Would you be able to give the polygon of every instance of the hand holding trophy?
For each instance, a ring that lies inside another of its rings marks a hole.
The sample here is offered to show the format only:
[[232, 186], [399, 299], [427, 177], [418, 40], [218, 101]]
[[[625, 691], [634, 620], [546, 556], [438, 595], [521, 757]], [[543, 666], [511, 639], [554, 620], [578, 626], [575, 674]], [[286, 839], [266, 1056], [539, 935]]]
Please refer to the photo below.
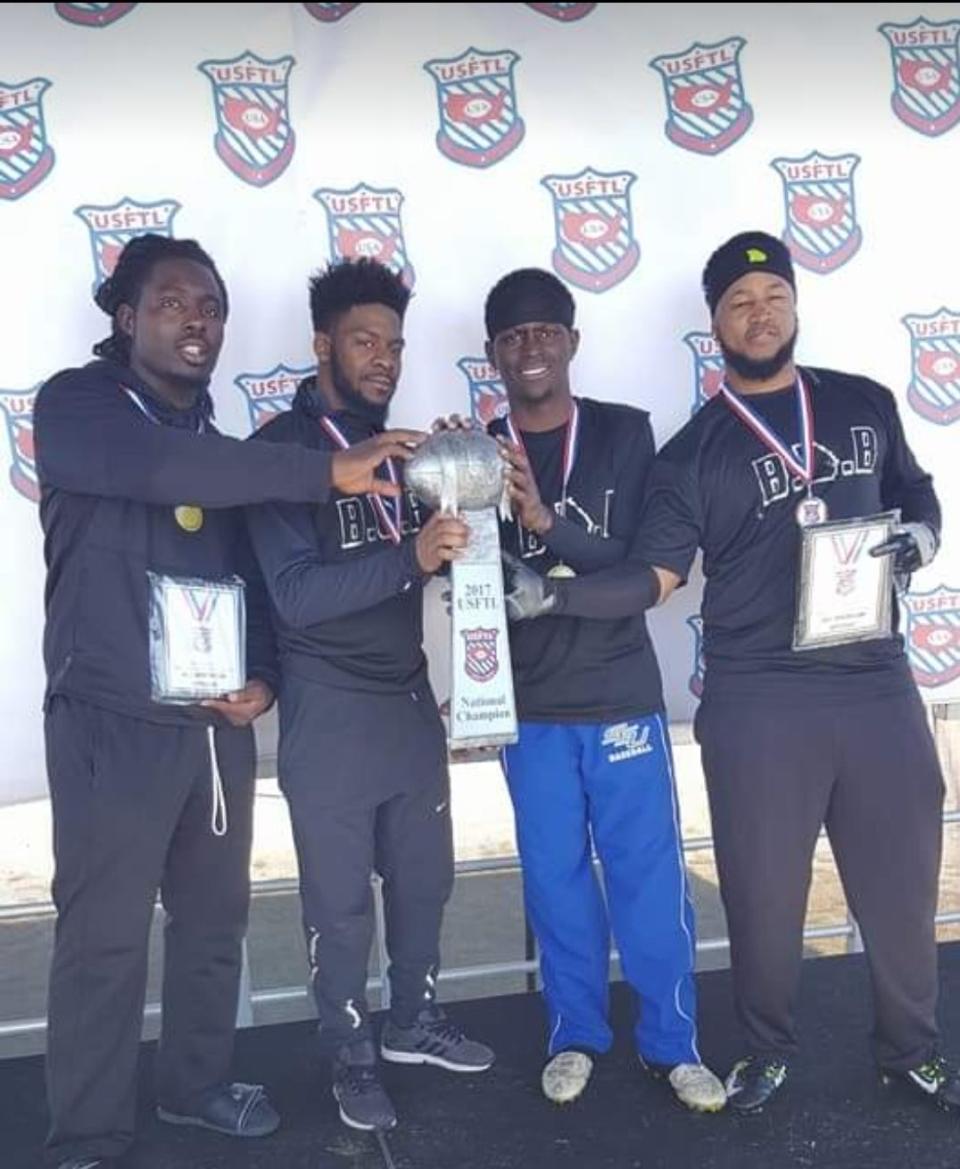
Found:
[[504, 598], [496, 508], [504, 499], [504, 462], [495, 441], [478, 428], [439, 429], [424, 441], [405, 467], [406, 484], [427, 506], [455, 516], [463, 512], [470, 529], [469, 544], [452, 564], [452, 684], [450, 710], [450, 744], [452, 748], [491, 747], [516, 741], [517, 727]]

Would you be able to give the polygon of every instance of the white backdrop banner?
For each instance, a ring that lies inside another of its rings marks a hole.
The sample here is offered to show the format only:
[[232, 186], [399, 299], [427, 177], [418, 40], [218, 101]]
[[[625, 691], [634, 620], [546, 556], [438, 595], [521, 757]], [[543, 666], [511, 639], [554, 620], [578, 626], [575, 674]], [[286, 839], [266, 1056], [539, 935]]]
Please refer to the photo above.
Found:
[[[928, 702], [960, 697], [960, 236], [956, 228], [960, 141], [960, 8], [943, 4], [628, 5], [599, 3], [301, 4], [8, 3], [0, 6], [0, 237], [2, 244], [0, 390], [7, 468], [0, 495], [3, 530], [0, 707], [5, 714], [0, 803], [44, 792], [41, 732], [43, 575], [31, 419], [35, 388], [57, 368], [82, 363], [107, 326], [90, 297], [128, 239], [146, 230], [197, 239], [214, 256], [230, 288], [233, 309], [214, 387], [220, 426], [240, 436], [286, 405], [311, 360], [307, 275], [334, 256], [373, 255], [401, 273], [416, 293], [407, 320], [407, 364], [392, 416], [396, 423], [423, 425], [439, 413], [466, 410], [485, 420], [501, 408], [501, 386], [483, 357], [482, 304], [489, 286], [511, 268], [533, 264], [555, 270], [575, 291], [583, 340], [574, 370], [576, 392], [645, 407], [662, 442], [717, 388], [720, 366], [698, 284], [709, 251], [738, 230], [757, 226], [787, 240], [798, 268], [802, 361], [868, 374], [894, 390], [912, 447], [936, 480], [947, 514], [942, 554], [916, 578], [905, 606], [905, 630], [916, 678]], [[652, 618], [673, 720], [689, 719], [701, 684], [699, 589], [691, 586]], [[428, 643], [442, 699], [446, 618], [431, 591]]]

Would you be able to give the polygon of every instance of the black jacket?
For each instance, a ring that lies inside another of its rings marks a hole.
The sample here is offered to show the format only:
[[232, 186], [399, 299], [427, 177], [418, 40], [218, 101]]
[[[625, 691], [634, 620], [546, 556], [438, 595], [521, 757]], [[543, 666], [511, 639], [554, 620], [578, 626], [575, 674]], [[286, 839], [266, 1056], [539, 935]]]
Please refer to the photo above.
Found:
[[[426, 684], [426, 662], [422, 647], [422, 574], [416, 561], [414, 540], [425, 511], [408, 491], [401, 505], [402, 543], [391, 542], [369, 497], [348, 497], [334, 491], [331, 499], [320, 506], [273, 504], [249, 508], [248, 519], [252, 541], [274, 610], [283, 671], [345, 690], [398, 693], [421, 689]], [[290, 410], [274, 418], [251, 437], [263, 444], [301, 444], [321, 450], [338, 449], [320, 421], [327, 412], [312, 377], [300, 384]], [[369, 437], [374, 431], [368, 423], [346, 412], [329, 414], [351, 444]]]
[[[281, 452], [219, 436], [211, 424], [209, 399], [205, 394], [192, 411], [175, 411], [153, 396], [128, 367], [98, 360], [82, 368], [62, 371], [46, 382], [37, 396], [34, 419], [47, 575], [44, 653], [48, 680], [47, 695], [68, 694], [122, 713], [159, 722], [187, 723], [212, 716], [204, 709], [151, 702], [148, 639], [148, 570], [208, 578], [240, 575], [247, 583], [247, 675], [276, 685], [276, 662], [267, 609], [247, 542], [240, 505], [263, 499], [324, 499], [330, 491], [329, 458], [297, 449]], [[174, 507], [184, 503], [204, 508], [204, 523], [198, 532], [184, 531], [174, 519]]]

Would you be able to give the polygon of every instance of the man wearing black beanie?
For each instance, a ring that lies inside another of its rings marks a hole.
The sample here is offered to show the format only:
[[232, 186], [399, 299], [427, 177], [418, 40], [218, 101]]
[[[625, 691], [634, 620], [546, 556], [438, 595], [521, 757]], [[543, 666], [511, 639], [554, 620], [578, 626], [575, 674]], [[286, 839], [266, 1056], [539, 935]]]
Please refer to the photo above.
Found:
[[[511, 648], [519, 721], [519, 741], [504, 750], [504, 768], [515, 813], [527, 909], [539, 942], [549, 1038], [541, 1089], [553, 1103], [568, 1103], [585, 1090], [595, 1061], [613, 1042], [607, 1009], [611, 928], [626, 977], [639, 998], [634, 1043], [644, 1067], [668, 1081], [680, 1102], [695, 1110], [716, 1112], [726, 1104], [723, 1085], [700, 1059], [696, 1021], [694, 924], [682, 854], [659, 668], [642, 614], [617, 620], [592, 621], [563, 616], [511, 626]], [[571, 293], [555, 276], [537, 268], [513, 271], [497, 283], [486, 300], [487, 352], [506, 388], [511, 414], [490, 425], [508, 459], [513, 518], [501, 526], [502, 545], [513, 562], [541, 582], [559, 583], [623, 561], [636, 525], [655, 446], [648, 414], [636, 408], [572, 395], [569, 368], [579, 344]], [[591, 860], [594, 846], [603, 869], [606, 904]]]
[[703, 550], [704, 693], [694, 724], [708, 787], [719, 878], [729, 929], [736, 1009], [748, 1049], [726, 1080], [732, 1109], [757, 1112], [784, 1083], [797, 1046], [795, 1011], [812, 858], [820, 828], [825, 825], [848, 900], [864, 938], [875, 1000], [874, 1051], [885, 1082], [906, 1085], [943, 1109], [960, 1109], [960, 1074], [938, 1053], [935, 917], [940, 859], [943, 783], [937, 756], [894, 618], [892, 635], [798, 651], [794, 647], [802, 527], [900, 509], [901, 525], [871, 554], [894, 556], [894, 573], [901, 578], [932, 559], [939, 540], [940, 510], [930, 477], [918, 465], [906, 441], [892, 392], [866, 377], [795, 365], [796, 289], [790, 256], [780, 241], [759, 231], [736, 235], [713, 253], [703, 272], [703, 288], [726, 369], [721, 390], [664, 446], [653, 463], [641, 527], [627, 564], [584, 579], [557, 582], [545, 591], [525, 577], [507, 600], [515, 616], [549, 612], [609, 619], [649, 607], [652, 575], [661, 601], [686, 579], [698, 547]]
[[782, 279], [796, 293], [794, 270], [788, 249], [779, 239], [758, 231], [750, 231], [734, 236], [712, 254], [705, 267], [702, 278], [703, 290], [712, 318], [722, 297], [734, 283], [750, 273], [765, 272]]

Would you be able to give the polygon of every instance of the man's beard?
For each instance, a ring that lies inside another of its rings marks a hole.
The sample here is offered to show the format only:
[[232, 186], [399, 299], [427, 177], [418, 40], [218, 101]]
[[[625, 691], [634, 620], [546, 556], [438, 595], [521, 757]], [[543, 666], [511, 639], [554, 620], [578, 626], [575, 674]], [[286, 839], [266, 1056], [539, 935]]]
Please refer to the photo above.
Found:
[[334, 388], [344, 405], [346, 412], [364, 421], [382, 429], [385, 424], [389, 408], [389, 402], [382, 405], [368, 401], [365, 397], [350, 384], [337, 357], [335, 350], [331, 348], [330, 357], [330, 366], [331, 378]]
[[741, 352], [728, 347], [718, 335], [717, 341], [723, 355], [726, 366], [743, 379], [756, 382], [770, 380], [789, 364], [792, 359], [798, 335], [798, 330], [796, 326], [792, 335], [771, 357], [764, 359], [754, 359]]

